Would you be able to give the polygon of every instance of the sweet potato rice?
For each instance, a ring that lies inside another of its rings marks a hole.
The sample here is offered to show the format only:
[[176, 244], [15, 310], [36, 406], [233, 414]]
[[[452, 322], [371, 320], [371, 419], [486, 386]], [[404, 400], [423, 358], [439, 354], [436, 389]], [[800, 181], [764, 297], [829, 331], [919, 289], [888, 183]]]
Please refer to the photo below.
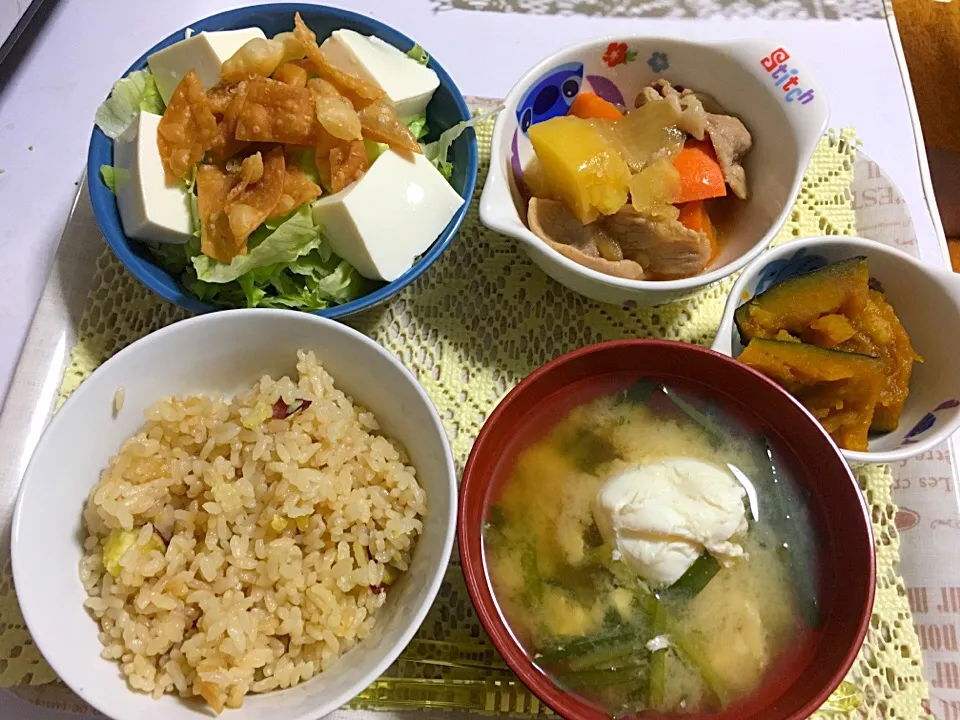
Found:
[[147, 410], [145, 426], [122, 446], [90, 495], [83, 514], [87, 535], [80, 574], [89, 596], [84, 604], [101, 625], [102, 657], [117, 660], [131, 687], [158, 697], [167, 692], [201, 697], [216, 711], [241, 705], [245, 694], [290, 687], [331, 667], [340, 656], [373, 631], [377, 610], [384, 604], [388, 586], [407, 568], [426, 512], [426, 497], [400, 445], [378, 434], [376, 418], [338, 390], [311, 352], [298, 354], [299, 380], [262, 378], [252, 389], [230, 401], [202, 396], [163, 400]]

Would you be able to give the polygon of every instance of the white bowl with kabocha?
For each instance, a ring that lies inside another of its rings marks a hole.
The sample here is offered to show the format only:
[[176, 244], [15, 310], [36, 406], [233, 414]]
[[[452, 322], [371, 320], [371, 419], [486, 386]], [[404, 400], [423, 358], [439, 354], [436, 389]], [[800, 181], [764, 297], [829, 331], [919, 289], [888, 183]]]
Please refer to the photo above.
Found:
[[414, 280], [446, 249], [463, 219], [475, 183], [477, 155], [470, 114], [458, 89], [439, 64], [410, 39], [374, 20], [341, 10], [305, 4], [247, 7], [208, 18], [168, 37], [134, 63], [98, 110], [88, 158], [88, 181], [95, 214], [112, 251], [143, 284], [192, 313], [232, 307], [286, 307], [338, 318], [377, 305]]
[[960, 377], [956, 372], [956, 360], [960, 355], [960, 337], [944, 329], [960, 325], [960, 278], [949, 272], [927, 267], [902, 252], [870, 240], [844, 237], [824, 237], [792, 241], [769, 251], [749, 265], [733, 287], [712, 349], [734, 357], [771, 378], [793, 394], [822, 424], [850, 462], [895, 462], [923, 453], [947, 439], [960, 425]]
[[810, 73], [775, 41], [749, 40], [722, 46], [651, 37], [625, 37], [594, 40], [554, 53], [526, 73], [510, 91], [493, 133], [491, 166], [481, 198], [480, 213], [484, 225], [515, 238], [536, 264], [557, 281], [593, 299], [614, 304], [654, 305], [684, 297], [740, 269], [765, 248], [786, 221], [810, 158], [825, 129], [828, 116], [826, 99]]

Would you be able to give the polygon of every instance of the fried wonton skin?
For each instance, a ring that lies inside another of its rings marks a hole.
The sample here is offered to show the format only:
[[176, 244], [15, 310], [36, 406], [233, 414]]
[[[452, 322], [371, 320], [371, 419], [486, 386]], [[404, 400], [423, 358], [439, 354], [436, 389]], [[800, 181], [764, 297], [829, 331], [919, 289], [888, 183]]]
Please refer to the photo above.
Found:
[[301, 43], [291, 32], [281, 33], [270, 39], [260, 38], [253, 38], [239, 48], [236, 53], [224, 62], [221, 69], [221, 82], [233, 83], [255, 77], [269, 77], [286, 62], [302, 58], [304, 53]]
[[217, 133], [210, 147], [210, 157], [216, 163], [221, 164], [231, 157], [248, 147], [249, 142], [236, 139], [236, 127], [240, 112], [246, 99], [247, 81], [243, 81], [235, 85], [227, 86], [217, 86], [208, 91], [208, 96], [217, 99], [210, 104], [214, 105], [214, 112], [221, 115], [217, 127]]
[[286, 215], [305, 203], [311, 202], [321, 195], [321, 188], [308, 177], [305, 172], [288, 157], [286, 161], [283, 189], [279, 200], [268, 216], [267, 220]]
[[235, 133], [236, 139], [242, 141], [308, 145], [312, 144], [316, 122], [316, 113], [312, 92], [306, 88], [295, 87], [269, 78], [259, 78], [248, 81], [245, 101], [239, 113]]
[[246, 254], [246, 241], [239, 242], [231, 232], [225, 208], [226, 200], [232, 181], [229, 175], [217, 166], [208, 164], [200, 166], [198, 171], [196, 185], [201, 226], [201, 252], [207, 256], [228, 264], [237, 255]]
[[272, 212], [280, 199], [283, 191], [285, 176], [285, 161], [283, 148], [274, 146], [259, 163], [251, 158], [246, 159], [244, 163], [249, 163], [246, 170], [241, 166], [239, 184], [228, 193], [225, 209], [233, 236], [246, 247], [247, 238]]
[[373, 101], [386, 97], [384, 91], [377, 85], [372, 83], [330, 63], [317, 43], [315, 34], [304, 22], [298, 12], [295, 16], [295, 26], [294, 35], [302, 44], [304, 51], [314, 70], [320, 77], [334, 85], [340, 93], [349, 99], [355, 108], [361, 108]]
[[194, 70], [190, 70], [181, 80], [174, 91], [158, 125], [157, 144], [168, 184], [172, 184], [183, 179], [202, 158], [213, 142], [217, 134], [217, 122], [198, 76]]
[[394, 149], [418, 153], [422, 153], [422, 149], [411, 130], [399, 119], [392, 104], [385, 100], [378, 100], [359, 111], [358, 115], [360, 120], [363, 137], [370, 140], [387, 144]]
[[340, 145], [331, 150], [329, 157], [331, 176], [331, 192], [339, 192], [363, 176], [369, 167], [369, 163], [365, 145], [362, 140], [355, 140], [346, 145]]

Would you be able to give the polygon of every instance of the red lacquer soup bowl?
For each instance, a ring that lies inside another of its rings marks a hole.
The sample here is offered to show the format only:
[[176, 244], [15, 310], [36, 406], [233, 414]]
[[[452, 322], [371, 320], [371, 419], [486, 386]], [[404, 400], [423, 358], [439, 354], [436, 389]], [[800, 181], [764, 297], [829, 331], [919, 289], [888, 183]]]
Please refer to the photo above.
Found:
[[[687, 389], [736, 418], [739, 425], [765, 434], [808, 501], [818, 549], [819, 625], [805, 632], [775, 662], [757, 689], [718, 713], [669, 717], [733, 720], [798, 720], [806, 718], [825, 702], [848, 672], [862, 644], [872, 613], [876, 573], [873, 536], [868, 507], [845, 461], [830, 438], [806, 410], [778, 386], [750, 368], [710, 350], [676, 342], [652, 340], [624, 340], [598, 344], [569, 353], [541, 367], [510, 392], [486, 421], [469, 457], [461, 485], [458, 529], [460, 554], [467, 587], [485, 629], [511, 668], [541, 700], [566, 719], [600, 720], [608, 716], [590, 702], [558, 686], [531, 661], [502, 616], [484, 562], [482, 533], [491, 503], [496, 502], [519, 452], [549, 432], [570, 409], [601, 395], [625, 389], [641, 377]], [[642, 718], [659, 717], [644, 712]]]

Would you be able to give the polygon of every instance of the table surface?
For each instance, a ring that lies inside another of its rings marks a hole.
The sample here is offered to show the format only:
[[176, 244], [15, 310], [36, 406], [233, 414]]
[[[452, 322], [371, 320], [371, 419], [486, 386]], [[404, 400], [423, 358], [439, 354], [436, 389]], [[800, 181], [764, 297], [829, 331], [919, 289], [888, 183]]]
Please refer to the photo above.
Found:
[[[327, 0], [395, 26], [425, 46], [457, 80], [464, 94], [501, 98], [524, 69], [552, 51], [577, 41], [603, 35], [639, 35], [674, 36], [707, 42], [761, 36], [786, 44], [814, 71], [832, 107], [831, 128], [854, 126], [868, 154], [894, 180], [911, 211], [921, 260], [943, 265], [946, 251], [932, 198], [924, 188], [925, 159], [918, 155], [912, 96], [905, 88], [896, 50], [898, 41], [878, 0], [752, 0], [745, 2], [686, 0], [551, 0], [352, 0]], [[94, 110], [130, 62], [163, 36], [203, 16], [248, 3], [217, 0], [139, 0], [123, 3], [91, 3], [87, 0], [60, 0], [21, 62], [0, 90], [0, 275], [6, 298], [0, 309], [0, 399], [4, 398], [81, 179]], [[62, 718], [58, 713], [29, 706], [5, 693], [0, 696], [0, 717]], [[539, 14], [549, 8], [571, 9], [563, 15]]]

